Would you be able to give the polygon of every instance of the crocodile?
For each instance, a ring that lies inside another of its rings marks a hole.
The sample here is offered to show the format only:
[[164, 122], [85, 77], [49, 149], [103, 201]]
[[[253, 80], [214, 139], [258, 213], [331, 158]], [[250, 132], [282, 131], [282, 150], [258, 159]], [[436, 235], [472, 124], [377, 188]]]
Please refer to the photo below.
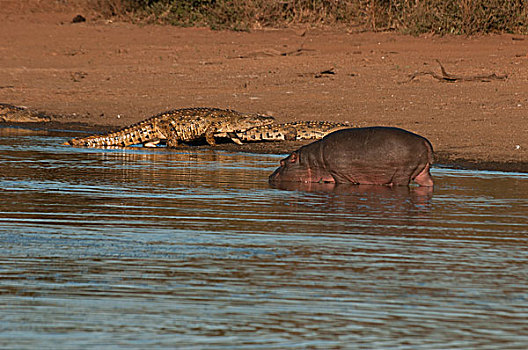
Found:
[[117, 131], [102, 135], [94, 135], [82, 138], [73, 139], [65, 143], [66, 145], [93, 147], [117, 146], [124, 147], [131, 145], [140, 144], [151, 147], [164, 140], [168, 147], [175, 147], [181, 142], [191, 142], [205, 138], [208, 144], [212, 146], [216, 145], [215, 134], [220, 133], [229, 137], [237, 144], [241, 144], [235, 132], [242, 132], [250, 128], [273, 123], [274, 117], [268, 116], [242, 113], [228, 109], [201, 107], [199, 108], [191, 108], [175, 109], [160, 113], [138, 123], [128, 126]]
[[39, 112], [34, 111], [25, 107], [19, 106], [15, 106], [10, 104], [0, 103], [0, 121], [3, 122], [16, 123], [39, 122], [50, 122], [51, 118]]
[[[342, 129], [352, 127], [351, 125], [343, 123], [337, 123], [325, 121], [298, 121], [281, 124], [270, 124], [251, 128], [244, 131], [236, 132], [235, 133], [237, 139], [243, 141], [252, 141], [256, 142], [261, 141], [292, 141], [316, 139], [320, 139], [332, 132]], [[219, 133], [214, 136], [221, 137], [228, 137], [227, 133]]]

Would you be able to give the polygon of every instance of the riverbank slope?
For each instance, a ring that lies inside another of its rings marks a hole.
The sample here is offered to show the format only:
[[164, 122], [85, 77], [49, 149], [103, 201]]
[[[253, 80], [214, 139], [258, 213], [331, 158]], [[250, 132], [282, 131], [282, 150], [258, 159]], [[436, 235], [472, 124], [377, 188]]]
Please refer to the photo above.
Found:
[[[401, 127], [425, 136], [433, 143], [439, 163], [485, 169], [520, 171], [528, 172], [528, 36], [494, 35], [471, 37], [414, 37], [391, 33], [355, 33], [344, 30], [293, 29], [238, 32], [164, 26], [145, 26], [88, 19], [82, 23], [71, 23], [77, 12], [52, 9], [18, 12], [13, 9], [0, 14], [0, 102], [26, 106], [53, 115], [54, 123], [82, 123], [93, 126], [94, 132], [131, 124], [162, 111], [173, 108], [207, 106], [271, 114], [280, 122], [311, 120], [347, 121], [356, 126], [380, 125]], [[245, 146], [250, 150], [286, 153], [299, 144]]]

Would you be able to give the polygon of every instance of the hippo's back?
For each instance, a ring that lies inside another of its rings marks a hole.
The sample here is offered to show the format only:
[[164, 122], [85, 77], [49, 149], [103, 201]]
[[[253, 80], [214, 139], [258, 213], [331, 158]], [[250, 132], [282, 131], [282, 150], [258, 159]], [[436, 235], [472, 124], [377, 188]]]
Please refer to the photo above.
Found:
[[410, 180], [417, 176], [419, 172], [432, 163], [433, 159], [433, 151], [431, 143], [424, 137], [399, 128], [389, 127], [366, 127], [364, 128], [352, 128], [340, 130], [328, 135], [320, 141], [319, 147], [325, 163], [325, 168], [329, 170], [337, 182], [370, 183], [383, 183], [408, 184]]

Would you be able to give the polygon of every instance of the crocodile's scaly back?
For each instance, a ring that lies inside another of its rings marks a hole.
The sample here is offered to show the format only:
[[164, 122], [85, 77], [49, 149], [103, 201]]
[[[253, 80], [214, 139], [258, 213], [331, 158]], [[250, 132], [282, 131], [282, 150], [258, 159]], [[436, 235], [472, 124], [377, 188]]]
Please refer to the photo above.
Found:
[[[213, 108], [184, 108], [164, 112], [132, 125], [111, 133], [103, 135], [96, 135], [70, 140], [67, 144], [78, 146], [96, 147], [107, 146], [126, 146], [137, 144], [155, 143], [161, 140], [166, 140], [168, 146], [174, 146], [181, 142], [189, 142], [204, 138], [211, 146], [215, 144], [214, 136], [216, 132], [233, 133], [245, 130], [250, 127], [260, 126], [272, 123], [273, 117], [241, 113], [233, 110]], [[235, 139], [234, 142], [241, 142]]]
[[289, 141], [299, 140], [320, 139], [332, 132], [342, 129], [352, 127], [348, 124], [323, 121], [298, 121], [300, 122], [295, 122], [280, 124], [273, 124], [251, 128], [243, 132], [240, 132], [236, 134], [239, 139], [243, 141], [274, 141], [291, 140]]

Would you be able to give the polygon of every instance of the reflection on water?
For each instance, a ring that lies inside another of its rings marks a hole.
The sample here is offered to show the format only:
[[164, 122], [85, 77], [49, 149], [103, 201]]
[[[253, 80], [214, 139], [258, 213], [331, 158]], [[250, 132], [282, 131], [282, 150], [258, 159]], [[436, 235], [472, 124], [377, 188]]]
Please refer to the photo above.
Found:
[[42, 348], [66, 349], [81, 348], [307, 349], [384, 348], [420, 349], [473, 348], [526, 348], [528, 344], [528, 251], [527, 247], [528, 175], [433, 169], [436, 185], [433, 193], [417, 187], [345, 186], [314, 184], [282, 189], [268, 187], [267, 177], [277, 166], [281, 156], [187, 150], [115, 150], [79, 149], [59, 145], [72, 135], [42, 132], [26, 134], [0, 129], [0, 269], [0, 343], [3, 348], [29, 349]]

